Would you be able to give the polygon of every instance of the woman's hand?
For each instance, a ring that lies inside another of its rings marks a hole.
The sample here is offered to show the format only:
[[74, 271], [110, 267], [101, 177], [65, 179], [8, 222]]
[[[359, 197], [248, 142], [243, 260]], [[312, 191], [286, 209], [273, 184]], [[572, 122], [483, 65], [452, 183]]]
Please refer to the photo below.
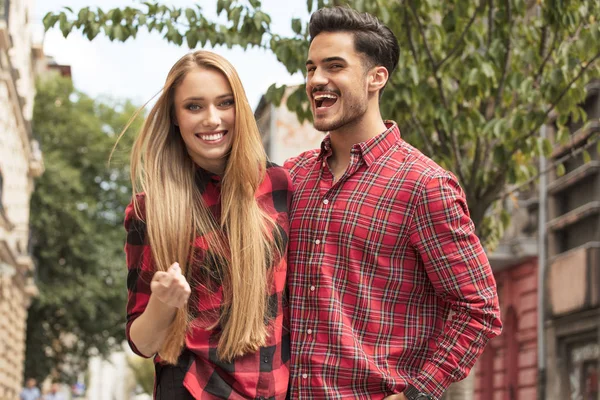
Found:
[[155, 273], [151, 282], [151, 289], [153, 296], [166, 305], [176, 308], [181, 308], [185, 306], [190, 296], [191, 292], [189, 284], [181, 272], [181, 269], [178, 263], [173, 263], [168, 271], [158, 271]]

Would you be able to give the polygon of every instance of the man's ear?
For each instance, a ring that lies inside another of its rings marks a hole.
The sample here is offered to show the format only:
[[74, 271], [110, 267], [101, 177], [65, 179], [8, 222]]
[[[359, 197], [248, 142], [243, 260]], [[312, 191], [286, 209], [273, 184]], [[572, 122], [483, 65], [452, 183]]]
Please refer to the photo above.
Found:
[[382, 66], [377, 66], [372, 69], [369, 75], [369, 90], [376, 92], [380, 91], [386, 84], [389, 78], [389, 74], [386, 68]]

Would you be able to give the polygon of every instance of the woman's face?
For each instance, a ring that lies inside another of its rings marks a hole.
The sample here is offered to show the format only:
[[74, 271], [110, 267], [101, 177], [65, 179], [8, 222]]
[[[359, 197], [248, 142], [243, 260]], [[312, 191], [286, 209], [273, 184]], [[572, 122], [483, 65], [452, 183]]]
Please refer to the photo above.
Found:
[[215, 69], [197, 67], [187, 73], [180, 85], [175, 90], [174, 97], [175, 119], [190, 157], [201, 167], [216, 174], [223, 174], [234, 137], [235, 109], [233, 92], [229, 83], [224, 74]]

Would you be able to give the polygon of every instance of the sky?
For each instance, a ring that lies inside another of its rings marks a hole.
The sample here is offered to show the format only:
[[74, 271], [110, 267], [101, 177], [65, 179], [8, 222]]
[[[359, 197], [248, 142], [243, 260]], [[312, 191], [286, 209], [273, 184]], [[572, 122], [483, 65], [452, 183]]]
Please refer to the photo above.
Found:
[[[76, 11], [86, 6], [95, 7], [100, 6], [105, 11], [114, 7], [137, 6], [141, 5], [141, 0], [35, 0], [34, 9], [35, 39], [43, 41], [45, 54], [54, 57], [59, 64], [66, 64], [71, 66], [74, 84], [77, 89], [93, 97], [108, 96], [117, 99], [130, 99], [136, 104], [141, 105], [148, 101], [160, 90], [170, 68], [180, 57], [190, 51], [185, 44], [180, 47], [168, 43], [157, 33], [150, 34], [141, 30], [136, 39], [130, 39], [124, 43], [108, 40], [101, 32], [92, 42], [82, 36], [79, 31], [74, 31], [65, 39], [57, 26], [44, 34], [42, 22], [43, 16], [50, 11], [59, 11], [65, 6], [72, 7]], [[251, 106], [255, 110], [261, 97], [271, 84], [300, 84], [303, 79], [299, 73], [292, 77], [270, 52], [256, 49], [247, 50], [218, 47], [214, 49], [206, 47], [207, 50], [215, 51], [229, 60], [236, 68], [244, 86]], [[277, 34], [292, 36], [291, 18], [301, 18], [307, 22], [308, 16], [305, 0], [262, 0], [262, 10], [272, 17], [272, 28]], [[186, 7], [199, 4], [205, 12], [210, 21], [216, 18], [216, 0], [161, 0], [163, 4]]]

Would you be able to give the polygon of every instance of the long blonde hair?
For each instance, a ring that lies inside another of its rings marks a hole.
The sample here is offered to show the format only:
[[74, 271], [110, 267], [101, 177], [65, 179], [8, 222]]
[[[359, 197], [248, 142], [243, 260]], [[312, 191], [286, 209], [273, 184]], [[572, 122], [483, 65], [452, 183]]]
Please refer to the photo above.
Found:
[[[131, 158], [131, 176], [136, 212], [141, 215], [136, 193], [145, 193], [145, 222], [156, 270], [166, 271], [175, 260], [180, 264], [183, 274], [190, 280], [192, 267], [196, 266], [193, 242], [196, 235], [211, 233], [210, 252], [228, 265], [223, 267], [223, 309], [218, 322], [222, 328], [217, 349], [220, 359], [227, 360], [257, 350], [266, 343], [268, 332], [266, 321], [269, 273], [269, 260], [273, 260], [277, 250], [273, 245], [274, 222], [257, 204], [255, 194], [266, 173], [266, 157], [257, 125], [238, 74], [229, 62], [217, 54], [206, 51], [196, 51], [183, 57], [171, 68], [160, 96], [148, 115], [142, 129], [133, 146]], [[189, 71], [196, 68], [209, 68], [222, 72], [232, 87], [235, 105], [235, 121], [233, 142], [222, 181], [220, 226], [215, 220], [204, 202], [194, 179], [196, 168], [174, 123], [174, 92]], [[188, 309], [178, 311], [159, 354], [166, 362], [175, 364], [182, 350], [191, 316]]]

